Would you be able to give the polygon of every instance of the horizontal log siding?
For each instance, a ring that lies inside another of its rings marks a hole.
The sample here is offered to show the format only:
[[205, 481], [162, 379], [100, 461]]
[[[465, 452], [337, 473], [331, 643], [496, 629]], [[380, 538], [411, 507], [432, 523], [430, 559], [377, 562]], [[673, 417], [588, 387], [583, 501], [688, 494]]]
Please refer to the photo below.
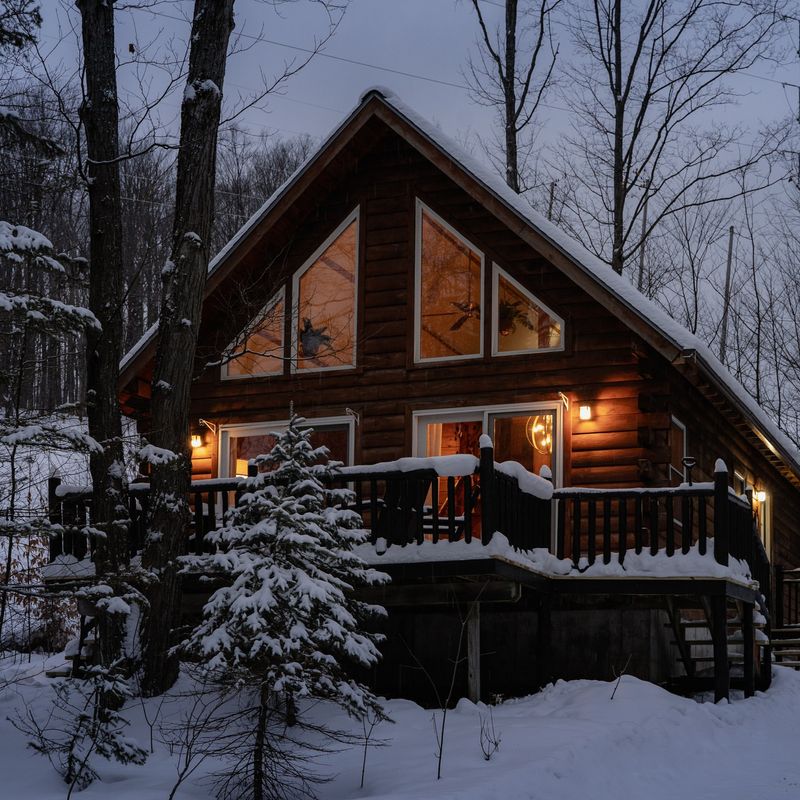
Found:
[[[270, 236], [251, 251], [246, 269], [253, 275], [259, 263], [270, 263], [270, 251], [286, 250], [285, 272], [294, 271], [356, 204], [361, 204], [361, 301], [359, 311], [358, 366], [356, 370], [238, 381], [220, 381], [217, 369], [207, 371], [194, 385], [192, 415], [227, 423], [285, 418], [290, 400], [306, 416], [341, 416], [346, 406], [360, 412], [355, 459], [366, 464], [410, 454], [412, 446], [411, 415], [414, 410], [556, 400], [558, 390], [593, 405], [593, 421], [567, 420], [566, 429], [573, 429], [565, 455], [565, 481], [585, 485], [639, 485], [638, 459], [649, 456], [637, 438], [640, 413], [637, 400], [644, 384], [633, 349], [636, 337], [622, 324], [410, 148], [393, 135], [384, 139], [372, 154], [361, 158], [354, 173], [327, 196], [319, 195], [317, 207], [301, 228], [282, 241]], [[413, 365], [414, 199], [417, 195], [486, 254], [485, 294], [490, 284], [493, 259], [566, 319], [566, 352], [495, 358], [490, 358], [489, 305], [484, 306], [485, 357], [471, 361], [422, 367]], [[209, 347], [212, 340], [213, 298], [207, 305], [207, 321], [201, 334]], [[262, 302], [266, 301], [274, 286], [265, 286]]]
[[[248, 253], [230, 278], [206, 301], [199, 345], [210, 354], [248, 320], [231, 318], [231, 301], [244, 285], [250, 287], [251, 306], [260, 308], [277, 288], [278, 276], [292, 274], [357, 204], [361, 207], [360, 232], [358, 366], [355, 370], [221, 382], [217, 368], [207, 370], [193, 385], [192, 418], [202, 417], [223, 424], [286, 418], [290, 400], [305, 416], [341, 416], [347, 406], [359, 412], [355, 460], [366, 464], [410, 454], [412, 447], [411, 419], [413, 410], [553, 400], [561, 390], [574, 401], [566, 423], [565, 484], [588, 486], [666, 485], [670, 412], [688, 426], [690, 453], [699, 459], [698, 479], [710, 479], [715, 458], [721, 456], [764, 477], [773, 501], [773, 524], [777, 558], [793, 565], [800, 562], [792, 525], [800, 517], [798, 494], [704, 397], [622, 323], [379, 121], [373, 119], [266, 235], [252, 234]], [[486, 293], [493, 259], [566, 320], [566, 352], [491, 359], [488, 304], [484, 313], [486, 356], [478, 360], [418, 367], [413, 362], [414, 199], [418, 196], [486, 254]], [[195, 458], [195, 475], [217, 474], [216, 449], [212, 446]], [[589, 423], [576, 419], [579, 404], [591, 403], [594, 417]], [[142, 388], [138, 407], [147, 407]]]
[[733, 422], [678, 373], [671, 377], [671, 412], [687, 425], [688, 453], [698, 459], [698, 466], [694, 473], [697, 480], [712, 480], [715, 460], [720, 457], [725, 460], [732, 480], [735, 471], [739, 471], [751, 482], [755, 479], [767, 492], [771, 500], [772, 528], [772, 551], [769, 555], [774, 562], [794, 567], [800, 565], [800, 494], [741, 433]]

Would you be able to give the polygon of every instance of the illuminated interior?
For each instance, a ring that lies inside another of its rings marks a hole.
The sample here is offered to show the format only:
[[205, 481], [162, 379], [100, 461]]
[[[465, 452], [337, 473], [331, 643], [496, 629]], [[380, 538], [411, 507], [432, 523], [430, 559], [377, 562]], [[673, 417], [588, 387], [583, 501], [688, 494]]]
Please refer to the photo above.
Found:
[[297, 369], [302, 370], [355, 366], [355, 336], [357, 221], [353, 220], [300, 276], [297, 282], [297, 298], [295, 312]]
[[554, 471], [554, 449], [556, 445], [556, 413], [551, 410], [543, 410], [532, 414], [528, 413], [517, 415], [490, 415], [491, 433], [495, 449], [495, 457], [497, 461], [512, 460], [518, 462], [531, 472], [538, 474], [543, 466], [547, 466]]
[[241, 345], [234, 349], [232, 359], [225, 365], [225, 374], [229, 377], [244, 377], [262, 375], [280, 374], [283, 370], [284, 346], [284, 328], [285, 306], [282, 291], [268, 305], [257, 324], [251, 326], [254, 330]]
[[496, 336], [496, 353], [512, 353], [562, 348], [562, 324], [539, 305], [535, 298], [507, 276], [497, 267], [498, 272], [496, 286], [495, 304]]
[[[556, 411], [549, 409], [539, 411], [516, 414], [491, 413], [487, 414], [488, 432], [493, 440], [496, 461], [516, 460], [530, 471], [538, 474], [543, 465], [554, 469], [554, 450], [558, 442]], [[426, 456], [465, 454], [480, 455], [479, 438], [484, 429], [484, 414], [470, 420], [434, 422], [424, 423], [424, 439]]]
[[[249, 435], [231, 436], [228, 457], [228, 476], [247, 477], [248, 460], [261, 455], [269, 455], [276, 442], [276, 437], [269, 433], [256, 433]], [[315, 447], [326, 446], [329, 451], [329, 459], [349, 464], [349, 429], [347, 425], [330, 425], [317, 427], [311, 432], [310, 442]], [[270, 464], [260, 466], [260, 471], [269, 471]]]
[[422, 208], [421, 215], [421, 238], [419, 298], [419, 358], [424, 359], [445, 359], [477, 355], [481, 354], [482, 276], [482, 256]]

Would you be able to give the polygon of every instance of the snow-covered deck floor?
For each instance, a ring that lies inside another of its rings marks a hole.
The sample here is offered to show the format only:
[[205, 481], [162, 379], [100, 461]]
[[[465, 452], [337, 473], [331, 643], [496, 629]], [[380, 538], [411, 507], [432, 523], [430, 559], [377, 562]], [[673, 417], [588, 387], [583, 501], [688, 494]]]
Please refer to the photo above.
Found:
[[752, 579], [747, 565], [733, 558], [727, 567], [720, 564], [714, 559], [713, 539], [709, 540], [708, 552], [700, 554], [695, 546], [686, 554], [677, 551], [669, 557], [663, 549], [656, 554], [628, 552], [621, 565], [615, 553], [607, 565], [600, 556], [592, 565], [585, 563], [577, 570], [569, 559], [559, 559], [546, 549], [521, 551], [511, 546], [507, 538], [496, 532], [490, 542], [484, 546], [479, 540], [450, 542], [445, 540], [389, 547], [380, 542], [377, 546], [368, 543], [358, 548], [359, 555], [372, 566], [384, 569], [393, 574], [443, 576], [496, 573], [509, 578], [522, 578], [523, 582], [537, 584], [549, 583], [557, 591], [563, 591], [576, 582], [583, 584], [579, 591], [584, 592], [594, 585], [624, 591], [625, 585], [634, 581], [639, 585], [644, 581], [651, 583], [653, 593], [676, 583], [711, 582], [739, 587], [744, 594], [742, 599], [750, 599], [759, 586]]

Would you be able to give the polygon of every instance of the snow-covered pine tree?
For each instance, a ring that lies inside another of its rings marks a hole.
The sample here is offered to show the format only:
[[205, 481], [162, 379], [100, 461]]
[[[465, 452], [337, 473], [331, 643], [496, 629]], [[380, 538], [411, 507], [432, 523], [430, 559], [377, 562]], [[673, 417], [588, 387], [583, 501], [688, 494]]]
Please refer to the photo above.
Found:
[[[14, 569], [14, 565], [41, 561], [39, 556], [47, 552], [47, 524], [43, 508], [19, 508], [31, 489], [23, 479], [22, 463], [38, 464], [46, 459], [47, 451], [77, 452], [84, 455], [100, 449], [100, 445], [88, 435], [76, 417], [76, 404], [57, 405], [41, 387], [48, 385], [47, 376], [58, 375], [66, 352], [80, 347], [86, 330], [100, 325], [89, 309], [64, 301], [76, 294], [75, 285], [80, 283], [84, 261], [59, 254], [45, 236], [27, 227], [0, 221], [0, 507], [3, 511], [0, 527], [0, 551], [3, 563], [2, 581], [6, 586], [21, 577]], [[0, 643], [7, 623], [8, 590], [0, 593]], [[24, 583], [35, 582], [28, 573]]]
[[354, 499], [351, 490], [330, 487], [328, 478], [339, 465], [328, 461], [327, 447], [313, 448], [305, 421], [293, 412], [286, 431], [274, 434], [278, 440], [270, 454], [256, 459], [259, 466], [269, 469], [247, 479], [245, 492], [222, 528], [207, 537], [218, 549], [213, 555], [190, 558], [186, 568], [222, 577], [227, 585], [214, 591], [204, 609], [204, 618], [186, 644], [187, 651], [200, 660], [207, 675], [217, 675], [222, 683], [252, 690], [256, 697], [248, 747], [250, 771], [245, 779], [254, 798], [273, 796], [268, 786], [276, 774], [268, 759], [277, 751], [268, 738], [275, 697], [327, 699], [359, 718], [368, 712], [383, 715], [380, 703], [368, 688], [352, 676], [352, 666], [370, 667], [378, 661], [380, 636], [365, 629], [366, 621], [385, 611], [355, 599], [351, 590], [389, 580], [385, 575], [368, 567], [352, 549], [367, 538], [360, 515], [346, 507]]

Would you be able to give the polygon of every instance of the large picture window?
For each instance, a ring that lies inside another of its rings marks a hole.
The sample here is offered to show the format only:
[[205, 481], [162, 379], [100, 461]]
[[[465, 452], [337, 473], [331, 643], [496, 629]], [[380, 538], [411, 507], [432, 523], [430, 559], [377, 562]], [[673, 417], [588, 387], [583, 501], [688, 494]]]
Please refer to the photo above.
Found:
[[[283, 431], [287, 426], [287, 420], [280, 421], [228, 426], [223, 426], [220, 433], [219, 477], [247, 477], [248, 461], [253, 458], [270, 453], [277, 439], [273, 434]], [[354, 444], [354, 420], [350, 417], [327, 417], [306, 420], [307, 427], [312, 427], [311, 442], [314, 447], [327, 446], [330, 460], [340, 461], [347, 465], [352, 464]]]
[[563, 349], [563, 320], [559, 317], [496, 264], [493, 267], [493, 305], [492, 350], [493, 355], [505, 355]]
[[417, 201], [416, 288], [415, 317], [415, 361], [472, 358], [483, 353], [482, 314], [483, 254], [419, 201]]
[[356, 365], [356, 318], [358, 239], [358, 211], [356, 210], [337, 229], [295, 275], [293, 289], [294, 296], [293, 343], [294, 368], [299, 371], [348, 368]]
[[282, 288], [228, 349], [222, 369], [222, 377], [227, 379], [263, 376], [281, 374], [284, 366], [284, 336], [285, 302], [284, 291]]

